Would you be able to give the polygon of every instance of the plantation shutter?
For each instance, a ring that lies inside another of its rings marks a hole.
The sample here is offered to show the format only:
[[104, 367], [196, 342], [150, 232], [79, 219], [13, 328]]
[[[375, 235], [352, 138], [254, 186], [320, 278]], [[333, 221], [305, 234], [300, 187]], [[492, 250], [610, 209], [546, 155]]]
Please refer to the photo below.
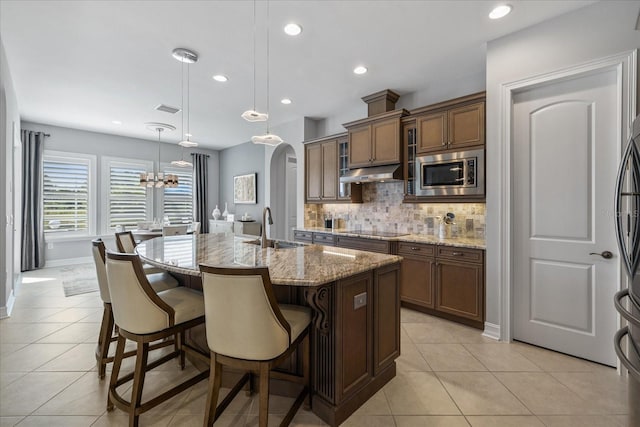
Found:
[[172, 224], [190, 222], [193, 220], [193, 170], [184, 168], [168, 168], [163, 171], [165, 174], [170, 173], [178, 176], [178, 187], [174, 188], [164, 188], [164, 198], [163, 215], [168, 217]]
[[52, 235], [66, 233], [88, 233], [89, 227], [89, 162], [80, 160], [76, 161], [67, 161], [55, 160], [46, 156], [43, 160], [43, 226], [45, 234]]
[[110, 182], [109, 195], [109, 228], [114, 228], [119, 225], [123, 226], [126, 229], [136, 228], [139, 222], [147, 221], [149, 213], [149, 205], [147, 201], [147, 188], [139, 185], [140, 174], [145, 172], [144, 168], [140, 165], [113, 164], [113, 162], [110, 166], [109, 178]]

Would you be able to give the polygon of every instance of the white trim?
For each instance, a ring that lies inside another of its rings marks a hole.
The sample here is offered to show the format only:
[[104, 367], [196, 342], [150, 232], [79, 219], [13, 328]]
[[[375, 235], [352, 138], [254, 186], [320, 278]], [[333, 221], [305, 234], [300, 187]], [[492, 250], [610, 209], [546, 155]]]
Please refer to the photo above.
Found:
[[72, 265], [91, 263], [93, 262], [93, 257], [78, 257], [76, 258], [70, 258], [55, 260], [47, 260], [46, 263], [45, 268], [54, 267], [58, 267]]
[[7, 301], [7, 305], [4, 307], [0, 307], [0, 319], [8, 318], [11, 314], [15, 303], [15, 294], [13, 290], [11, 290]]
[[[500, 248], [498, 256], [498, 283], [500, 303], [500, 340], [510, 342], [513, 336], [512, 325], [513, 320], [512, 305], [512, 244], [512, 232], [511, 167], [512, 145], [511, 132], [512, 122], [511, 111], [515, 93], [548, 82], [571, 78], [581, 74], [589, 74], [608, 69], [618, 69], [618, 84], [622, 91], [622, 98], [619, 98], [621, 113], [617, 119], [621, 123], [626, 135], [621, 135], [621, 145], [628, 139], [630, 128], [636, 113], [637, 50], [632, 50], [563, 69], [501, 84], [498, 125], [500, 130], [498, 137], [500, 176], [498, 224], [499, 223], [498, 235]], [[619, 148], [620, 154], [624, 147]]]
[[484, 330], [482, 334], [482, 336], [498, 341], [500, 340], [501, 333], [501, 329], [500, 325], [494, 324], [489, 322], [485, 322], [484, 326]]

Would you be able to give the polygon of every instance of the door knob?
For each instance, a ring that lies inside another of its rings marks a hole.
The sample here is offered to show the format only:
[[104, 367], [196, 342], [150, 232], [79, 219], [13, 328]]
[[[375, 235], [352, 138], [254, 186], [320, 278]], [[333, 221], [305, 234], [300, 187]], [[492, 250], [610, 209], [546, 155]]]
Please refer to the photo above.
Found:
[[601, 253], [597, 253], [593, 252], [588, 254], [593, 255], [599, 255], [606, 259], [610, 259], [613, 258], [613, 255], [611, 251], [604, 251]]

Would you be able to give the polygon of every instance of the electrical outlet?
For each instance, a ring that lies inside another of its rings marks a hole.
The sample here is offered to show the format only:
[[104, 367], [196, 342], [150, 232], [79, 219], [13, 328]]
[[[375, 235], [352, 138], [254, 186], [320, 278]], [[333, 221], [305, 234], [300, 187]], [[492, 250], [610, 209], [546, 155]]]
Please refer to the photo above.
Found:
[[368, 293], [364, 292], [362, 293], [354, 296], [354, 310], [356, 310], [367, 305], [367, 294]]

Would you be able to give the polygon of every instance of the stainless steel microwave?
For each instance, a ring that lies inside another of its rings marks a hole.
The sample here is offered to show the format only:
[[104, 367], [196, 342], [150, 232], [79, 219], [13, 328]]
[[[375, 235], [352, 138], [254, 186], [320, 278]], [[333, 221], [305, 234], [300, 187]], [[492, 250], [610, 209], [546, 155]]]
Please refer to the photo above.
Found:
[[483, 196], [485, 192], [485, 175], [484, 148], [475, 150], [460, 151], [416, 157], [415, 166], [415, 176], [418, 181], [416, 187], [416, 196]]

